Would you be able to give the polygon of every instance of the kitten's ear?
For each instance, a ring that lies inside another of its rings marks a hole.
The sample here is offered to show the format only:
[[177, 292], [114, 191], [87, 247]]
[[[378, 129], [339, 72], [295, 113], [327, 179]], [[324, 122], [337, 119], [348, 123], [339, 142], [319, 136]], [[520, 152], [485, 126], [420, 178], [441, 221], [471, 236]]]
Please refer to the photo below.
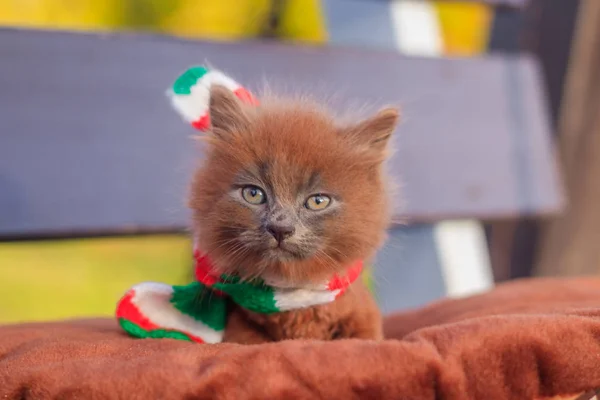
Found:
[[224, 139], [227, 135], [246, 128], [249, 121], [247, 109], [232, 91], [221, 85], [212, 85], [210, 91], [209, 112], [212, 129], [213, 134]]
[[381, 110], [374, 115], [366, 119], [351, 127], [346, 129], [346, 134], [350, 136], [354, 142], [360, 145], [368, 146], [371, 150], [383, 153], [386, 150], [388, 142], [395, 130], [399, 119], [399, 111], [395, 108], [389, 107]]

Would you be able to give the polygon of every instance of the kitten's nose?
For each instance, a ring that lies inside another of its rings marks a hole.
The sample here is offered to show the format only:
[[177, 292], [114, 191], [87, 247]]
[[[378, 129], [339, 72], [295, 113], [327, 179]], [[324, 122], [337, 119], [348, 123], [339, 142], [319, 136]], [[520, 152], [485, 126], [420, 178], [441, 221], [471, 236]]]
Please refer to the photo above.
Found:
[[280, 243], [285, 239], [291, 236], [295, 233], [295, 228], [293, 225], [279, 224], [272, 223], [267, 226], [267, 231]]

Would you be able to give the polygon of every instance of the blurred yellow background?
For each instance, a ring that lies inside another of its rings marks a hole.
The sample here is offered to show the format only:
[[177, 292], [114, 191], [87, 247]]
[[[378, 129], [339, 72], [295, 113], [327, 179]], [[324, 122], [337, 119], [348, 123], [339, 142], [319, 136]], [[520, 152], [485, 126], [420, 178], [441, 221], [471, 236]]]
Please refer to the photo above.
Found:
[[[271, 0], [221, 0], [215, 1], [179, 0], [4, 0], [0, 4], [0, 24], [17, 26], [77, 30], [145, 30], [186, 37], [198, 37], [216, 39], [238, 39], [256, 36], [262, 32], [268, 22]], [[293, 0], [287, 3], [276, 35], [280, 38], [310, 42], [325, 42], [327, 37], [319, 0]]]
[[153, 281], [175, 284], [189, 283], [192, 276], [192, 250], [187, 237], [178, 235], [154, 235], [133, 237], [61, 240], [26, 242], [0, 243], [0, 280], [2, 287], [2, 300], [0, 304], [0, 322], [14, 322], [26, 320], [43, 320], [95, 315], [111, 315], [117, 301], [134, 282]]

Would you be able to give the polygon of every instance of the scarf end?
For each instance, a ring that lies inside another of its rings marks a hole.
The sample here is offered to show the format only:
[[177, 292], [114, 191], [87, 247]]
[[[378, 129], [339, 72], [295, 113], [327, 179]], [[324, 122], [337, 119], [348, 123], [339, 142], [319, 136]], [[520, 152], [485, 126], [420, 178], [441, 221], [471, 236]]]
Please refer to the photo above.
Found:
[[[145, 282], [132, 287], [118, 302], [115, 315], [119, 324], [126, 333], [133, 337], [140, 338], [165, 338], [189, 341], [199, 343], [218, 343], [222, 341], [226, 315], [212, 316], [211, 326], [201, 319], [206, 316], [199, 313], [194, 314], [192, 309], [188, 306], [182, 310], [178, 309], [178, 304], [174, 302], [174, 298], [181, 299], [181, 288], [187, 289], [182, 293], [189, 293], [194, 296], [190, 289], [192, 285], [178, 287], [152, 282]], [[185, 303], [194, 304], [198, 297], [192, 297]]]

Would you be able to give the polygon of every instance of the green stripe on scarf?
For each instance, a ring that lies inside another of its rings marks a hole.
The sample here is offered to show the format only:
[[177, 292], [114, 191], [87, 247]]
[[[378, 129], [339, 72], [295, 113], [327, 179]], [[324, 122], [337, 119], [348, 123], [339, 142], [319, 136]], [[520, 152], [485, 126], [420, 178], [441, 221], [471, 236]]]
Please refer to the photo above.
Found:
[[207, 68], [200, 66], [192, 67], [185, 71], [174, 83], [172, 88], [174, 93], [178, 95], [187, 95], [191, 94], [191, 89], [201, 77], [202, 77], [208, 72]]
[[187, 335], [181, 332], [172, 330], [160, 329], [153, 330], [149, 331], [145, 330], [134, 323], [130, 321], [123, 318], [119, 318], [118, 322], [122, 328], [131, 335], [136, 337], [143, 338], [167, 338], [179, 340], [192, 341]]
[[217, 282], [212, 287], [225, 293], [230, 296], [235, 303], [242, 307], [255, 312], [265, 314], [275, 313], [281, 311], [276, 307], [273, 287], [268, 286], [263, 283], [253, 282], [242, 282], [237, 278], [233, 277], [224, 282]]
[[174, 307], [181, 312], [199, 321], [213, 329], [219, 331], [224, 329], [226, 324], [226, 299], [216, 294], [209, 288], [199, 282], [195, 282], [185, 286], [173, 286], [174, 291], [170, 300]]

